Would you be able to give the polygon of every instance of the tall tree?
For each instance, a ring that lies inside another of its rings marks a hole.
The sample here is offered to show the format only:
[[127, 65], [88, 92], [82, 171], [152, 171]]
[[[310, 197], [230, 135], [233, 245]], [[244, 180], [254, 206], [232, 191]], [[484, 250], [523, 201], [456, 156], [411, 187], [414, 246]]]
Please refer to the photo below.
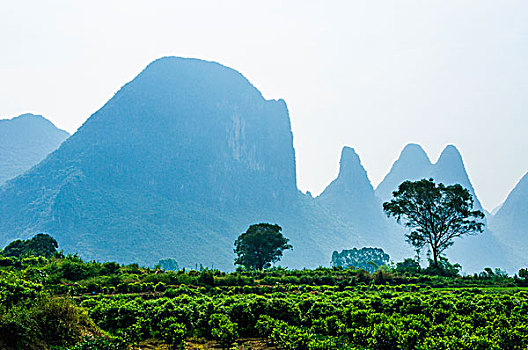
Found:
[[436, 185], [432, 179], [423, 179], [414, 182], [408, 181], [403, 182], [393, 194], [393, 200], [383, 203], [383, 208], [388, 217], [394, 216], [398, 223], [403, 223], [411, 231], [405, 235], [408, 242], [418, 251], [427, 246], [432, 254], [434, 266], [438, 266], [439, 258], [443, 252], [453, 244], [455, 238], [467, 235], [475, 235], [483, 231], [484, 223], [478, 220], [484, 219], [484, 214], [478, 210], [473, 210], [474, 201], [469, 191], [458, 184], [447, 186], [441, 183]]
[[235, 261], [235, 265], [241, 265], [249, 269], [261, 270], [270, 267], [271, 263], [279, 261], [282, 256], [284, 250], [293, 249], [292, 245], [288, 244], [288, 239], [284, 237], [281, 232], [282, 228], [275, 224], [262, 223], [251, 225], [246, 232], [241, 234], [234, 243], [235, 247], [234, 251], [237, 255]]

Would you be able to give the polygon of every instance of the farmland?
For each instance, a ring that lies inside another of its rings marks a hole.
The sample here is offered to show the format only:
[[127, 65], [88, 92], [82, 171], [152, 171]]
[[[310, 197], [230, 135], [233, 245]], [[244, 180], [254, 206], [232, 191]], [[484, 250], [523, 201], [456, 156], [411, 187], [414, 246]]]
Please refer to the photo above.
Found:
[[85, 262], [74, 255], [50, 257], [1, 258], [0, 281], [0, 331], [1, 347], [9, 349], [115, 349], [150, 348], [169, 349], [192, 348], [369, 349], [525, 349], [528, 345], [528, 293], [525, 279], [487, 271], [470, 276], [446, 277], [407, 273], [394, 268], [382, 268], [372, 274], [360, 269], [322, 268], [311, 270], [291, 270], [275, 268], [265, 271], [241, 271], [230, 273], [210, 269], [169, 271], [112, 263]]

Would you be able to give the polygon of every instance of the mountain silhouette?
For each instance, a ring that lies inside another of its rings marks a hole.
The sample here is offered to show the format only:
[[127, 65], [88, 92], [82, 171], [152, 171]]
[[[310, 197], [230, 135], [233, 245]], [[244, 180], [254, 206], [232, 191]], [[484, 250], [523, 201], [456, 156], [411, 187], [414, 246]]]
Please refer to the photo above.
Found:
[[401, 256], [403, 244], [401, 236], [394, 234], [394, 230], [383, 214], [381, 203], [376, 196], [366, 171], [362, 165], [359, 157], [353, 148], [344, 147], [341, 154], [339, 174], [316, 199], [321, 205], [340, 217], [342, 221], [349, 223], [357, 233], [373, 247], [381, 247], [393, 257]]
[[497, 212], [490, 220], [492, 229], [496, 232], [499, 240], [510, 248], [514, 255], [517, 263], [517, 268], [526, 267], [528, 261], [526, 254], [528, 247], [528, 173], [526, 173], [510, 193], [505, 201]]
[[468, 175], [461, 155], [458, 149], [452, 145], [448, 145], [443, 150], [437, 162], [433, 166], [430, 173], [430, 177], [434, 179], [438, 182], [444, 183], [446, 185], [459, 184], [470, 192], [474, 200], [474, 209], [484, 211], [484, 210], [476, 194]]
[[5, 244], [15, 238], [24, 238], [40, 231], [48, 232], [58, 240], [62, 248], [69, 252], [77, 252], [88, 259], [155, 264], [160, 258], [175, 257], [182, 267], [200, 264], [227, 269], [233, 269], [233, 241], [251, 224], [259, 222], [278, 223], [294, 246], [294, 251], [286, 253], [284, 262], [297, 267], [327, 264], [333, 250], [362, 242], [351, 228], [320, 207], [313, 199], [299, 192], [296, 184], [295, 155], [288, 111], [284, 100], [265, 100], [259, 91], [238, 72], [217, 63], [193, 59], [166, 57], [153, 62], [134, 79], [124, 86], [73, 135], [41, 163], [0, 190], [0, 241]]
[[24, 114], [14, 118], [0, 120], [0, 163], [0, 186], [8, 180], [13, 178], [25, 172], [45, 158], [50, 153], [59, 147], [59, 145], [70, 135], [65, 131], [59, 129], [48, 120], [39, 115], [28, 114]]
[[381, 201], [384, 202], [392, 198], [392, 192], [396, 191], [401, 183], [408, 180], [413, 181], [429, 177], [431, 172], [432, 163], [426, 153], [420, 145], [411, 143], [405, 146], [399, 157], [394, 163], [388, 173], [376, 189], [376, 194]]
[[[339, 175], [317, 199], [297, 189], [295, 153], [288, 109], [284, 100], [268, 100], [239, 72], [214, 62], [166, 56], [151, 63], [136, 77], [124, 86], [70, 137], [39, 163], [0, 187], [0, 245], [19, 238], [27, 238], [38, 232], [47, 232], [56, 238], [66, 253], [78, 252], [83, 258], [153, 265], [163, 258], [174, 257], [182, 267], [201, 264], [226, 270], [233, 269], [235, 238], [252, 224], [261, 222], [278, 223], [295, 249], [286, 252], [281, 264], [296, 268], [328, 265], [333, 250], [376, 246], [384, 249], [396, 260], [412, 254], [405, 242], [403, 229], [383, 215], [381, 203], [388, 200], [401, 182], [431, 177], [446, 184], [460, 183], [474, 195], [476, 209], [481, 208], [459, 152], [454, 146], [446, 147], [436, 164], [432, 164], [424, 150], [417, 144], [407, 145], [375, 192], [356, 152], [350, 146], [342, 149]], [[462, 264], [467, 271], [478, 271], [485, 267], [510, 267], [510, 250], [488, 230], [481, 235], [460, 240], [447, 252], [451, 260]], [[505, 203], [496, 218], [514, 216], [507, 213], [511, 206]], [[25, 139], [39, 139], [42, 126]]]
[[[403, 150], [389, 172], [378, 186], [375, 193], [383, 202], [388, 201], [392, 198], [392, 192], [396, 190], [399, 184], [407, 180], [414, 181], [425, 178], [431, 178], [437, 183], [448, 185], [459, 184], [470, 192], [474, 201], [474, 209], [485, 212], [477, 196], [473, 186], [466, 171], [462, 157], [458, 149], [452, 145], [445, 146], [437, 162], [433, 164], [421, 146], [414, 144], [408, 144]], [[453, 262], [458, 262], [463, 266], [465, 271], [478, 271], [485, 267], [501, 267], [510, 270], [514, 269], [515, 264], [510, 257], [510, 250], [498, 240], [494, 233], [487, 227], [484, 232], [476, 236], [468, 236], [455, 240], [455, 244], [445, 253]], [[404, 233], [405, 229], [399, 228], [400, 234]]]

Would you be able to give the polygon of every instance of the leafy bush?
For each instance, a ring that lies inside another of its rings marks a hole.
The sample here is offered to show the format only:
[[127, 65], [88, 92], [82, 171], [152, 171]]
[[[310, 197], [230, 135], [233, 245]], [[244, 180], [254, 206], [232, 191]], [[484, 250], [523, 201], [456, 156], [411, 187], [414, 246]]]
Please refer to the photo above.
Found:
[[186, 328], [184, 324], [178, 323], [176, 318], [171, 317], [164, 319], [161, 323], [161, 327], [162, 331], [161, 333], [163, 341], [172, 349], [183, 349], [185, 344], [184, 342], [186, 337]]
[[428, 259], [430, 265], [425, 269], [423, 271], [424, 273], [430, 275], [434, 275], [448, 277], [455, 277], [459, 276], [459, 273], [461, 269], [461, 265], [457, 264], [451, 264], [447, 258], [439, 256], [438, 263], [436, 266], [431, 259]]
[[424, 275], [424, 271], [410, 273], [407, 269], [382, 267], [373, 275], [364, 270], [318, 268], [314, 270], [289, 270], [277, 267], [264, 271], [243, 271], [229, 273], [213, 270], [167, 272], [131, 265], [124, 266], [113, 263], [84, 262], [76, 256], [57, 255], [49, 258], [40, 257], [4, 258], [0, 264], [0, 349], [116, 349], [152, 339], [165, 342], [174, 349], [182, 348], [187, 336], [215, 339], [225, 348], [231, 346], [238, 337], [264, 337], [285, 349], [528, 349], [528, 293], [519, 287], [527, 284], [524, 271], [512, 279], [497, 269], [470, 276], [460, 276], [448, 271], [457, 266], [444, 263], [442, 274]]
[[227, 316], [223, 314], [212, 314], [210, 318], [209, 325], [211, 329], [211, 335], [214, 339], [218, 341], [221, 346], [225, 349], [230, 347], [235, 341], [238, 337], [238, 331], [237, 333], [238, 324], [231, 322]]
[[112, 338], [101, 336], [96, 337], [85, 337], [77, 343], [72, 347], [64, 348], [66, 347], [52, 347], [52, 350], [122, 350], [126, 348], [125, 343], [120, 339], [116, 338]]

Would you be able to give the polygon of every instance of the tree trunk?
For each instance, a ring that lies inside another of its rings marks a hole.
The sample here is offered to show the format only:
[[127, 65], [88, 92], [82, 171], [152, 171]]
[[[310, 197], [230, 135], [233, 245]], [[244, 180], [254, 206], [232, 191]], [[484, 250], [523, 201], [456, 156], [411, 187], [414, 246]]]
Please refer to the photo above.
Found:
[[432, 250], [433, 252], [433, 258], [434, 266], [438, 268], [438, 255], [437, 250], [433, 248]]

